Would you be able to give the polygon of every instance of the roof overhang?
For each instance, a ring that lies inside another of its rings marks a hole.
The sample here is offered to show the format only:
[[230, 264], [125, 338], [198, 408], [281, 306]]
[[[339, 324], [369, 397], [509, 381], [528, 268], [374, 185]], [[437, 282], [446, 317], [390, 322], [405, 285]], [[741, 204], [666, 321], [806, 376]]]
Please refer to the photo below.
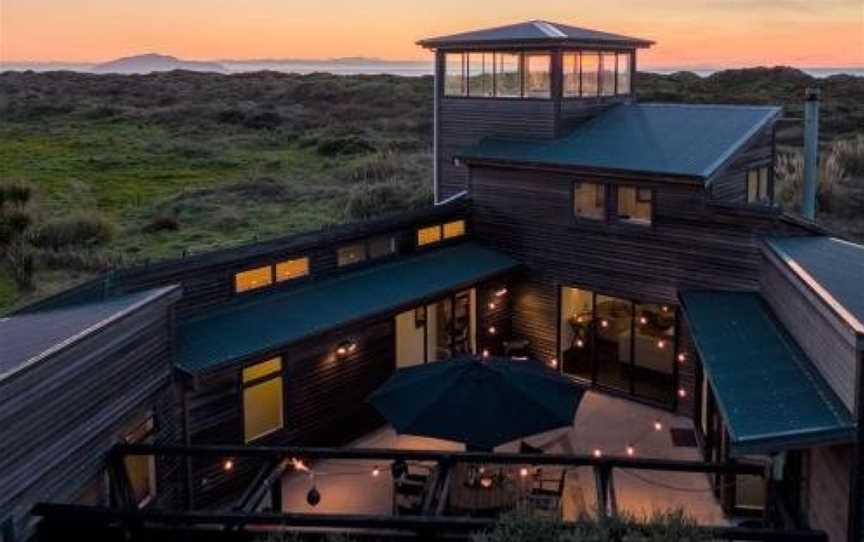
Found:
[[761, 296], [754, 292], [690, 291], [680, 293], [681, 303], [707, 378], [730, 436], [732, 455], [772, 453], [784, 450], [851, 442], [856, 439], [856, 427], [853, 417], [818, 372], [804, 353], [773, 315]]

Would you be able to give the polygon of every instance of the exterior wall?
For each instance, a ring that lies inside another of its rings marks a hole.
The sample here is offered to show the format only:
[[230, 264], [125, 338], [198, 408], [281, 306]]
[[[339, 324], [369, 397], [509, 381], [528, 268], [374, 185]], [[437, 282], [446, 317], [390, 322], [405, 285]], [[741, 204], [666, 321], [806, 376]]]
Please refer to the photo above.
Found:
[[[158, 442], [175, 442], [179, 437], [172, 383], [173, 370], [170, 344], [173, 328], [170, 306], [179, 294], [170, 294], [134, 312], [0, 383], [0, 397], [15, 399], [0, 401], [0, 442], [4, 443], [0, 464], [0, 520], [12, 516], [19, 537], [29, 536], [33, 523], [28, 511], [37, 502], [75, 502], [95, 483], [104, 478], [106, 455], [112, 446], [121, 441], [130, 425], [152, 412], [156, 418]], [[164, 503], [175, 503], [177, 465], [170, 461], [163, 461], [160, 469], [162, 478], [156, 481], [160, 499]]]
[[777, 317], [807, 354], [822, 375], [852, 414], [856, 412], [856, 388], [859, 381], [856, 343], [857, 339], [855, 332], [785, 266], [770, 250], [766, 247], [760, 278], [761, 292], [774, 311]]
[[[474, 235], [482, 241], [508, 253], [528, 266], [525, 279], [514, 288], [513, 309], [513, 335], [531, 340], [534, 356], [544, 360], [557, 356], [559, 310], [558, 287], [562, 285], [580, 286], [599, 292], [639, 301], [677, 305], [677, 293], [683, 289], [711, 289], [754, 290], [758, 288], [761, 259], [757, 236], [807, 232], [772, 215], [759, 210], [718, 208], [708, 203], [702, 186], [658, 180], [641, 179], [627, 182], [655, 188], [655, 215], [652, 227], [578, 222], [572, 217], [571, 187], [574, 180], [617, 182], [625, 180], [547, 171], [475, 168], [472, 172], [472, 191]], [[692, 363], [679, 366], [679, 382], [686, 386], [687, 398], [678, 405], [682, 411], [690, 412], [695, 382]], [[685, 326], [678, 335], [680, 346], [694, 358]]]
[[769, 197], [774, 201], [774, 164], [775, 132], [773, 124], [763, 129], [752, 138], [748, 146], [740, 152], [736, 158], [718, 172], [709, 180], [711, 200], [734, 204], [747, 204], [747, 172], [752, 169], [767, 166], [769, 173]]
[[815, 448], [808, 451], [807, 496], [807, 517], [810, 528], [825, 530], [831, 542], [845, 542], [849, 540], [847, 535], [850, 491], [850, 473], [853, 450], [853, 446], [837, 446], [824, 448]]

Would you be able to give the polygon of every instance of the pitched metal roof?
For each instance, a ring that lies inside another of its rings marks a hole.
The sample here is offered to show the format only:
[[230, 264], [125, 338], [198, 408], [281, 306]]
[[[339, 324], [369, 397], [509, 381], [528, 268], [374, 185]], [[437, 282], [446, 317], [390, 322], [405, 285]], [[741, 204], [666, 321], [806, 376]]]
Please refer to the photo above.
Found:
[[764, 453], [778, 450], [849, 441], [855, 438], [855, 425], [852, 416], [819, 374], [805, 354], [778, 321], [759, 294], [749, 292], [697, 291], [681, 293], [684, 310], [698, 351], [732, 441], [732, 451], [736, 454]]
[[172, 292], [180, 290], [175, 285], [138, 292], [96, 303], [82, 304], [67, 308], [22, 314], [0, 319], [0, 381], [53, 354], [73, 344], [135, 310]]
[[860, 334], [864, 334], [864, 245], [824, 236], [766, 239], [767, 244], [794, 273], [815, 292]]
[[368, 268], [285, 291], [259, 294], [247, 299], [242, 299], [222, 309], [181, 323], [177, 335], [177, 365], [191, 374], [208, 371], [247, 357], [337, 328], [374, 315], [388, 313], [416, 302], [438, 296], [514, 269], [520, 264], [508, 256], [473, 243], [463, 243]]
[[611, 45], [625, 47], [648, 47], [654, 43], [649, 40], [539, 20], [525, 22], [431, 38], [423, 39], [417, 42], [421, 46], [431, 48], [478, 45], [492, 45], [512, 43], [565, 44], [569, 43], [580, 44]]
[[622, 104], [613, 107], [578, 126], [567, 137], [551, 140], [532, 140], [489, 137], [462, 152], [460, 158], [468, 162], [488, 162], [519, 163], [685, 176], [706, 180], [714, 173], [759, 130], [775, 120], [781, 111], [778, 107], [754, 106], [668, 104]]

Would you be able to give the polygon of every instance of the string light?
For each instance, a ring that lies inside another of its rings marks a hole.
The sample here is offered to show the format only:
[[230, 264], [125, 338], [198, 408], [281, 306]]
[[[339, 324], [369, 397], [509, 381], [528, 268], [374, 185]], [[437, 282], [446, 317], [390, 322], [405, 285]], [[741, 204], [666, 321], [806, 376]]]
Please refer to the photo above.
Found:
[[371, 474], [372, 474], [373, 477], [378, 477], [380, 474], [380, 468], [376, 465], [373, 469]]
[[684, 388], [680, 388], [678, 391], [678, 396], [683, 399], [684, 397], [685, 399], [687, 395], [687, 391]]
[[593, 452], [594, 457], [598, 458], [602, 457], [602, 451], [599, 449], [594, 449]]
[[660, 349], [664, 349], [666, 345], [666, 343], [663, 339], [657, 341], [657, 347]]
[[633, 445], [632, 444], [628, 444], [626, 448], [626, 452], [628, 456], [634, 456], [635, 454], [635, 449]]
[[601, 327], [605, 328], [608, 327], [609, 323], [607, 320], [603, 319], [602, 321], [601, 319]]
[[682, 364], [686, 362], [686, 354], [682, 352], [678, 354], [677, 358], [680, 364], [681, 363]]
[[234, 466], [234, 463], [232, 459], [226, 459], [223, 464], [223, 469], [227, 472], [233, 470]]
[[482, 357], [484, 358], [488, 358], [490, 355], [490, 353], [488, 349], [483, 349], [482, 352]]
[[656, 431], [660, 431], [663, 429], [663, 425], [661, 421], [659, 419], [654, 421], [653, 426], [655, 430]]
[[495, 326], [490, 326], [488, 329], [489, 334], [493, 335], [496, 334], [496, 330]]
[[584, 346], [584, 341], [581, 339], [577, 339], [576, 344], [577, 347], [579, 348], [583, 348]]
[[301, 459], [296, 458], [292, 458], [291, 461], [292, 465], [294, 469], [300, 471], [309, 472], [309, 468], [305, 465]]
[[647, 324], [647, 318], [643, 316], [639, 319], [640, 324], [644, 325]]
[[520, 477], [524, 478], [528, 476], [528, 470], [526, 467], [522, 467], [519, 472]]

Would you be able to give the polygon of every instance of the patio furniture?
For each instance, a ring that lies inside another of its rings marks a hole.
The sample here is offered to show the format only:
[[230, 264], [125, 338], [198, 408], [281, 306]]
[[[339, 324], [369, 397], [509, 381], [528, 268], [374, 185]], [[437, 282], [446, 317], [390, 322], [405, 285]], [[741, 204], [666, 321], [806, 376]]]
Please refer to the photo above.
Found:
[[393, 475], [393, 515], [420, 515], [427, 506], [432, 496], [434, 488], [437, 483], [437, 469], [433, 466], [418, 463], [394, 462], [391, 471]]
[[398, 433], [440, 438], [465, 443], [469, 450], [491, 451], [495, 446], [526, 436], [572, 425], [576, 410], [584, 394], [584, 390], [538, 362], [514, 361], [498, 359], [457, 358], [453, 360], [402, 368], [367, 399], [393, 426]]
[[554, 517], [559, 518], [561, 514], [562, 498], [564, 491], [567, 474], [567, 469], [562, 469], [559, 476], [550, 477], [541, 470], [537, 471], [537, 476], [535, 477], [529, 494], [526, 499], [529, 507], [536, 512]]
[[[448, 508], [454, 512], [475, 516], [494, 516], [506, 510], [514, 508], [518, 504], [520, 497], [520, 489], [518, 483], [510, 470], [503, 468], [481, 467], [477, 465], [460, 463], [454, 466], [452, 472], [452, 479], [447, 496]], [[477, 472], [479, 468], [484, 468], [483, 472]]]

